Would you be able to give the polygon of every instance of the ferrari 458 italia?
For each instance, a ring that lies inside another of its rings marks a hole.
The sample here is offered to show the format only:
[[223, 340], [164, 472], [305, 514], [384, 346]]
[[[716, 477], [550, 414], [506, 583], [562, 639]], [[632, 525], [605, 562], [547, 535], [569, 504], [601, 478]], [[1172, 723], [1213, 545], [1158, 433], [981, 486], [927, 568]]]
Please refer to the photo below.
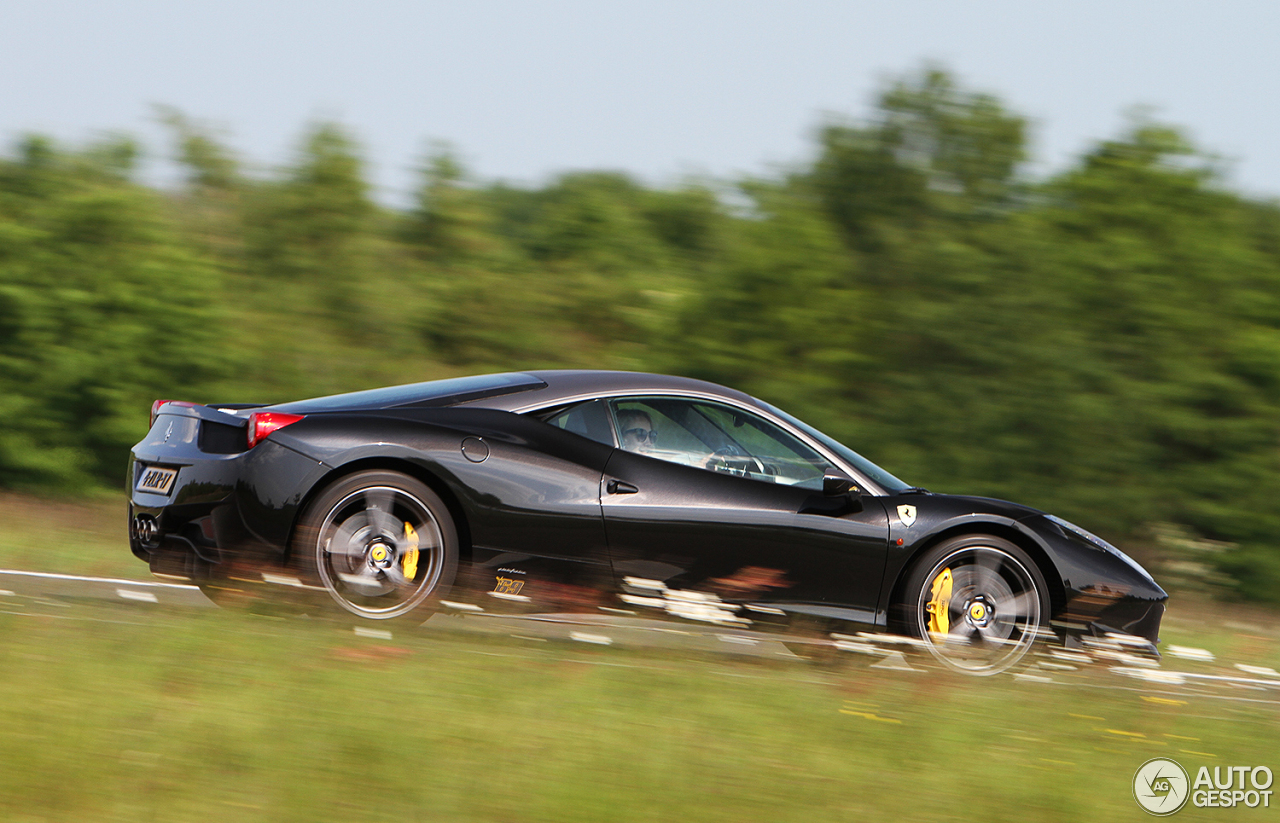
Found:
[[134, 448], [128, 472], [130, 548], [158, 574], [192, 580], [216, 601], [232, 600], [249, 585], [266, 581], [343, 615], [370, 620], [424, 619], [435, 610], [557, 612], [601, 609], [700, 621], [746, 629], [892, 631], [916, 637], [944, 664], [960, 671], [990, 675], [1018, 663], [1038, 638], [1072, 645], [1090, 636], [1118, 634], [1153, 654], [1167, 595], [1141, 566], [1101, 538], [1058, 517], [1013, 502], [928, 492], [904, 482], [834, 439], [768, 403], [720, 385], [680, 377], [607, 371], [536, 371], [441, 380], [270, 405], [156, 402], [149, 432]]

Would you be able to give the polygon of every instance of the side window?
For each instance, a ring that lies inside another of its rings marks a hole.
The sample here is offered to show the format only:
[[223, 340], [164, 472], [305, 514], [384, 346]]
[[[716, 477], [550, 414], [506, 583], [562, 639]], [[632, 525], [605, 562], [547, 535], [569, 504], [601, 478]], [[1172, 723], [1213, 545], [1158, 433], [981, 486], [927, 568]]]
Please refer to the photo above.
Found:
[[609, 412], [604, 401], [593, 400], [554, 411], [549, 416], [544, 418], [545, 422], [558, 428], [575, 433], [611, 447], [616, 445], [613, 434], [613, 427], [609, 418]]
[[801, 441], [776, 425], [750, 412], [716, 403], [674, 398], [642, 397], [614, 401], [610, 404], [622, 448], [671, 462], [762, 481], [820, 489], [826, 468], [831, 464]]
[[729, 441], [726, 450], [730, 461], [735, 460], [749, 471], [761, 471], [777, 483], [822, 489], [824, 473], [831, 466], [828, 461], [801, 441], [773, 423], [755, 415], [735, 408], [716, 404], [695, 403], [694, 408], [721, 431]]
[[621, 448], [671, 462], [703, 468], [710, 454], [705, 443], [685, 427], [681, 421], [687, 412], [687, 405], [681, 401], [643, 398], [614, 401], [611, 405]]

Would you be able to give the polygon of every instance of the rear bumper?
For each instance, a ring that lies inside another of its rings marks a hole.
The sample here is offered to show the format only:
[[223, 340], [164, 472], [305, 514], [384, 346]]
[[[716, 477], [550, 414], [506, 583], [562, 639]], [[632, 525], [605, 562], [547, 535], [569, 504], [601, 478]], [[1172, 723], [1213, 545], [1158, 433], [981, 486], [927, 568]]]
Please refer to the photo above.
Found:
[[[327, 466], [267, 439], [249, 451], [233, 455], [207, 455], [191, 449], [184, 453], [135, 447], [128, 469], [128, 518], [130, 549], [135, 556], [149, 564], [157, 574], [194, 580], [225, 575], [230, 568], [241, 563], [270, 567], [284, 564], [290, 535], [306, 491], [327, 472]], [[168, 494], [163, 495], [137, 490], [137, 479], [151, 465], [177, 469], [178, 473]]]

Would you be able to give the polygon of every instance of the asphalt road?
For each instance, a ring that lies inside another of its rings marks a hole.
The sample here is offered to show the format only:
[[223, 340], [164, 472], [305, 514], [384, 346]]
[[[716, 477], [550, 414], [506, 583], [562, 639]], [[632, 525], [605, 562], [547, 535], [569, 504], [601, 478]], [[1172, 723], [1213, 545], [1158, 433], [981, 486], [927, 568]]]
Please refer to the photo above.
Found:
[[[376, 640], [439, 634], [475, 634], [504, 635], [531, 643], [585, 644], [782, 659], [805, 665], [792, 649], [827, 657], [848, 655], [870, 667], [900, 671], [904, 677], [936, 667], [931, 658], [913, 639], [889, 635], [833, 636], [830, 641], [787, 637], [788, 646], [776, 635], [691, 622], [675, 623], [615, 613], [581, 614], [497, 615], [476, 612], [462, 604], [450, 604], [420, 627], [390, 629], [374, 623], [351, 628], [356, 635]], [[1100, 640], [1076, 651], [1050, 647], [1037, 652], [1034, 662], [1011, 676], [1028, 684], [1074, 684], [1091, 687], [1126, 688], [1152, 693], [1280, 705], [1280, 671], [1248, 661], [1219, 660], [1203, 649], [1166, 644], [1163, 661], [1149, 661], [1128, 653], [1123, 642]], [[106, 578], [0, 569], [0, 613], [87, 620], [138, 621], [162, 619], [167, 612], [217, 609], [194, 585]]]
[[[493, 615], [446, 607], [420, 627], [388, 629], [374, 622], [354, 629], [356, 634], [372, 638], [390, 639], [396, 633], [452, 632], [508, 635], [536, 642], [557, 641], [603, 645], [718, 652], [752, 656], [774, 656], [798, 659], [779, 640], [765, 636], [700, 626], [676, 627], [665, 621], [641, 619], [618, 614]], [[81, 620], [110, 619], [128, 615], [140, 620], [171, 610], [205, 610], [218, 608], [193, 585], [8, 570], [0, 570], [0, 610], [11, 614], [72, 616], [67, 610], [86, 605], [119, 607], [108, 619], [99, 609], [74, 615]]]

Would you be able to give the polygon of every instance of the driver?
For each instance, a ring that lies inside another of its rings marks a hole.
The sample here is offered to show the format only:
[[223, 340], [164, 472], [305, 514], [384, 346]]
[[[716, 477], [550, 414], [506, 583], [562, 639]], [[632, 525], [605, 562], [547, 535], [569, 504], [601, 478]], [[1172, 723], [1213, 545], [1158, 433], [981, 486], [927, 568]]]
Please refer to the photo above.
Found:
[[629, 451], [645, 454], [650, 453], [656, 444], [656, 432], [654, 432], [651, 418], [646, 412], [633, 409], [623, 409], [618, 412], [617, 418], [622, 437], [622, 447]]

